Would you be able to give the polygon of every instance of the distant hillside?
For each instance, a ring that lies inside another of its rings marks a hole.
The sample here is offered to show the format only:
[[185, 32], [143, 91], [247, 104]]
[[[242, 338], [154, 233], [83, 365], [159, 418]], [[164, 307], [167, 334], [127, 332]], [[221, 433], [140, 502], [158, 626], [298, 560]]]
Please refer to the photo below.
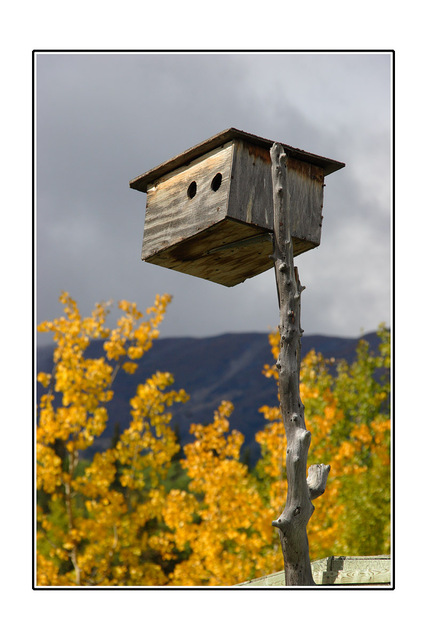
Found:
[[[156, 341], [151, 350], [143, 356], [136, 374], [131, 377], [121, 370], [114, 383], [114, 399], [108, 404], [109, 420], [107, 428], [97, 445], [97, 451], [110, 445], [115, 423], [119, 423], [122, 431], [129, 423], [129, 400], [135, 393], [136, 386], [156, 371], [170, 371], [175, 377], [174, 388], [184, 388], [191, 398], [185, 405], [178, 405], [173, 411], [173, 426], [177, 428], [183, 445], [190, 440], [189, 425], [195, 422], [206, 423], [211, 421], [213, 413], [223, 399], [234, 403], [235, 410], [231, 417], [231, 426], [245, 435], [245, 445], [249, 450], [252, 463], [258, 456], [259, 451], [253, 435], [264, 426], [263, 418], [258, 410], [263, 404], [274, 405], [277, 401], [277, 391], [274, 381], [262, 375], [263, 365], [273, 361], [267, 333], [236, 333], [207, 338], [162, 338]], [[359, 338], [344, 338], [319, 335], [307, 336], [302, 337], [302, 357], [313, 348], [328, 358], [353, 360]], [[53, 347], [44, 346], [37, 349], [37, 371], [51, 372]], [[102, 341], [94, 341], [87, 350], [87, 357], [99, 357], [103, 356]], [[375, 349], [380, 341], [374, 332], [362, 336]]]

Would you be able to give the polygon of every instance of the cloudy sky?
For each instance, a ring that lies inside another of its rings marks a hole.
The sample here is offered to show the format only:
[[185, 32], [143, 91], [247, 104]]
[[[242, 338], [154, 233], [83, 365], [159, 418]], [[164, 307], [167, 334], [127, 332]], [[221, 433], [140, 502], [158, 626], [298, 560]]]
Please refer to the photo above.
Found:
[[376, 329], [380, 322], [390, 323], [391, 133], [391, 55], [386, 53], [151, 53], [40, 53], [36, 55], [36, 273], [38, 322], [61, 314], [58, 294], [65, 289], [76, 299], [83, 313], [89, 315], [96, 301], [129, 299], [145, 309], [157, 293], [170, 293], [174, 297], [162, 327], [161, 336], [208, 336], [228, 332], [267, 331], [278, 324], [278, 311], [273, 269], [232, 288], [225, 287], [140, 261], [146, 196], [129, 188], [129, 180], [231, 126], [346, 163], [346, 167], [326, 178], [321, 247], [296, 258], [302, 284], [306, 286], [302, 300], [302, 326], [306, 334], [353, 336]]

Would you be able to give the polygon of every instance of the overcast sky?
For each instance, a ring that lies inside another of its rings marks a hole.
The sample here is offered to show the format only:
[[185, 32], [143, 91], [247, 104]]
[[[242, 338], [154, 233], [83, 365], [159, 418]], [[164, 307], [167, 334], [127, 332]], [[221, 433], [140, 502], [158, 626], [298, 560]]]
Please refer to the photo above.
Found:
[[231, 289], [141, 261], [146, 195], [129, 188], [129, 180], [231, 126], [346, 163], [346, 167], [326, 178], [321, 246], [294, 259], [305, 289], [302, 298], [302, 327], [306, 334], [353, 336], [376, 329], [380, 322], [390, 323], [391, 55], [386, 53], [203, 53], [179, 54], [154, 53], [112, 54], [45, 53], [36, 55], [36, 272], [38, 321], [52, 319], [62, 312], [57, 296], [65, 289], [76, 299], [83, 314], [89, 314], [97, 301], [129, 299], [144, 309], [151, 304], [156, 293], [170, 293], [174, 297], [161, 330], [161, 336], [208, 336], [228, 332], [268, 331], [278, 323], [277, 293], [272, 269]]

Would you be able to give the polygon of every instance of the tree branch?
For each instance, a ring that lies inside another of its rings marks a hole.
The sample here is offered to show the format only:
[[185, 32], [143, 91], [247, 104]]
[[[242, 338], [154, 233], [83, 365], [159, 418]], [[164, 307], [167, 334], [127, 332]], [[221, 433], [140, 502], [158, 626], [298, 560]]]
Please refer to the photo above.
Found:
[[307, 483], [309, 491], [310, 501], [315, 499], [324, 493], [326, 486], [328, 476], [330, 469], [330, 465], [319, 464], [315, 464], [310, 466], [308, 470]]
[[299, 391], [301, 348], [300, 340], [303, 332], [300, 325], [301, 293], [304, 289], [300, 283], [297, 269], [293, 266], [293, 247], [291, 233], [291, 204], [288, 186], [287, 157], [281, 145], [275, 143], [270, 150], [273, 191], [274, 221], [274, 251], [275, 269], [280, 311], [280, 353], [276, 364], [279, 375], [279, 392], [281, 409], [287, 440], [286, 465], [288, 484], [288, 492], [284, 511], [272, 524], [279, 529], [285, 567], [285, 585], [315, 585], [311, 571], [308, 540], [306, 530], [307, 524], [314, 510], [311, 500], [322, 494], [325, 488], [330, 465], [313, 465], [309, 470], [306, 479], [307, 459], [311, 436], [305, 427], [304, 410]]

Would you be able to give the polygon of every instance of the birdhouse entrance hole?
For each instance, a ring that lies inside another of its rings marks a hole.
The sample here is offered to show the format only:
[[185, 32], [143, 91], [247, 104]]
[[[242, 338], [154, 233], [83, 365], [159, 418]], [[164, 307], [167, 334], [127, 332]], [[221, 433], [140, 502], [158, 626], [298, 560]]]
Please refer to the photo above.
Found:
[[194, 198], [197, 192], [197, 183], [194, 181], [192, 181], [189, 186], [187, 190], [187, 194], [190, 199]]
[[211, 185], [212, 190], [215, 192], [220, 188], [222, 180], [222, 176], [221, 173], [217, 173], [213, 179]]

